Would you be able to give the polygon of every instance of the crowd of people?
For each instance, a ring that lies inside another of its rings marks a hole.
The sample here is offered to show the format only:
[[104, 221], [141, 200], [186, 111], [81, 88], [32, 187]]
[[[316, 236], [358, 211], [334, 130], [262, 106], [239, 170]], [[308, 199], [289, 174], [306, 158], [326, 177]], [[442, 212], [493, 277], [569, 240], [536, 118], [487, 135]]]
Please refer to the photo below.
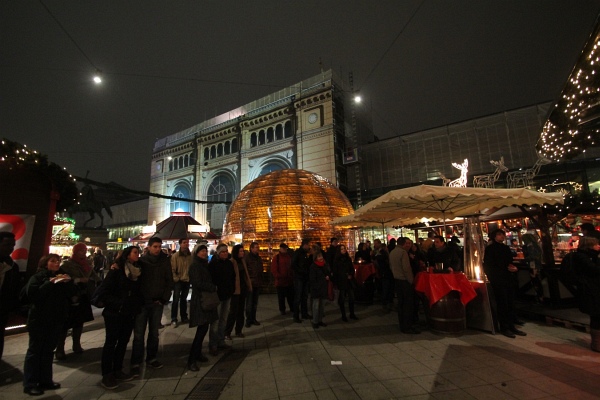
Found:
[[[160, 369], [164, 365], [158, 360], [159, 334], [164, 308], [171, 300], [171, 327], [187, 324], [196, 330], [187, 361], [187, 369], [199, 371], [198, 362], [209, 361], [203, 350], [203, 343], [208, 333], [208, 353], [213, 356], [231, 347], [227, 342], [232, 336], [244, 338], [243, 329], [262, 324], [256, 318], [263, 277], [263, 264], [256, 241], [247, 250], [241, 245], [234, 246], [230, 254], [227, 244], [218, 244], [213, 256], [209, 257], [207, 245], [200, 244], [190, 251], [188, 238], [179, 240], [179, 250], [171, 254], [164, 252], [161, 239], [152, 237], [143, 251], [137, 246], [126, 247], [114, 260], [106, 261], [101, 251], [87, 258], [87, 245], [80, 243], [74, 246], [70, 257], [64, 260], [54, 253], [41, 258], [37, 271], [18, 294], [2, 291], [0, 320], [5, 326], [7, 313], [15, 307], [14, 298], [29, 303], [28, 329], [30, 338], [24, 366], [24, 393], [36, 396], [60, 387], [52, 378], [52, 359], [66, 360], [65, 341], [70, 330], [73, 354], [82, 353], [81, 338], [84, 323], [93, 319], [92, 305], [101, 308], [106, 334], [101, 360], [102, 386], [109, 390], [140, 375], [143, 362], [147, 368]], [[399, 329], [406, 334], [420, 334], [418, 312], [422, 299], [414, 290], [415, 275], [431, 266], [440, 266], [449, 272], [462, 270], [462, 261], [456, 242], [431, 233], [426, 240], [416, 243], [406, 237], [389, 240], [387, 246], [378, 239], [359, 244], [353, 261], [346, 245], [331, 237], [326, 253], [320, 244], [304, 240], [294, 252], [283, 242], [271, 261], [271, 271], [277, 293], [279, 312], [284, 317], [289, 311], [295, 324], [308, 319], [315, 330], [324, 327], [324, 306], [326, 301], [336, 299], [342, 321], [355, 320], [355, 291], [357, 287], [354, 262], [373, 262], [377, 271], [376, 285], [384, 312], [397, 310]], [[526, 336], [515, 326], [518, 322], [514, 312], [513, 257], [504, 232], [498, 229], [490, 234], [490, 244], [485, 250], [484, 269], [492, 287], [501, 334], [509, 337]], [[579, 247], [570, 260], [582, 295], [582, 309], [591, 315], [592, 349], [600, 351], [600, 281], [600, 270], [597, 257], [600, 245], [596, 237], [587, 236], [580, 239]], [[20, 287], [12, 281], [19, 278], [18, 269], [10, 257], [14, 244], [14, 235], [0, 231], [1, 286], [13, 288]], [[133, 335], [129, 373], [124, 370], [126, 348]], [[188, 296], [192, 292], [188, 310]]]

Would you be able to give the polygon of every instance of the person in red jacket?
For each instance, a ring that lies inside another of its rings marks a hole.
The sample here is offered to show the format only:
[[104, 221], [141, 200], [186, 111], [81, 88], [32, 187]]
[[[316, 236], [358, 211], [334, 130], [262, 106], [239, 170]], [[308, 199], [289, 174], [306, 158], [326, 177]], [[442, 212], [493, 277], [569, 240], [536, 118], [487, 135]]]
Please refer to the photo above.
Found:
[[294, 297], [294, 290], [293, 271], [291, 266], [292, 258], [285, 243], [281, 243], [279, 251], [272, 259], [271, 268], [272, 275], [275, 279], [275, 284], [277, 292], [279, 308], [281, 315], [286, 315], [285, 301], [287, 301], [290, 311], [293, 311]]

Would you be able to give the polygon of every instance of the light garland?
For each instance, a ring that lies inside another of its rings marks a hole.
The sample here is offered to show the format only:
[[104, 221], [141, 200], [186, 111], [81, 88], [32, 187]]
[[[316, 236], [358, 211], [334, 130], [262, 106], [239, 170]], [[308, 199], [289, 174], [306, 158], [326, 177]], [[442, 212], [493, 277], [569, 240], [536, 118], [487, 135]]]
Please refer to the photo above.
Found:
[[598, 66], [600, 62], [600, 34], [599, 27], [595, 28], [594, 34], [585, 47], [559, 99], [544, 126], [536, 147], [546, 157], [555, 161], [572, 158], [584, 152], [588, 148], [600, 145], [600, 126], [597, 115], [600, 111], [600, 70]]
[[5, 170], [0, 173], [13, 173], [20, 169], [34, 171], [47, 177], [52, 183], [55, 189], [59, 192], [60, 196], [56, 206], [57, 210], [65, 210], [77, 201], [78, 191], [75, 182], [75, 178], [67, 172], [65, 168], [47, 160], [48, 157], [34, 150], [30, 150], [27, 146], [3, 138], [0, 143], [0, 170]]

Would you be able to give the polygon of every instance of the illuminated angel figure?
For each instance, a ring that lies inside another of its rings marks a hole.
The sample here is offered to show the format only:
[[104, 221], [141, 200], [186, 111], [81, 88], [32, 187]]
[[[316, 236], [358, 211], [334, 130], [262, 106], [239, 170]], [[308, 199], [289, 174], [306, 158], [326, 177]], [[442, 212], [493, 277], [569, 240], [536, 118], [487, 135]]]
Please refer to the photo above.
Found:
[[452, 163], [452, 166], [460, 170], [461, 174], [459, 178], [452, 181], [447, 185], [450, 187], [466, 187], [467, 185], [468, 162], [468, 158], [467, 160], [466, 158], [462, 164]]
[[473, 186], [476, 187], [494, 188], [494, 184], [498, 179], [501, 173], [507, 171], [508, 169], [504, 164], [504, 160], [503, 155], [500, 160], [496, 161], [490, 160], [490, 163], [496, 167], [496, 170], [491, 174], [482, 175], [474, 176], [473, 181]]

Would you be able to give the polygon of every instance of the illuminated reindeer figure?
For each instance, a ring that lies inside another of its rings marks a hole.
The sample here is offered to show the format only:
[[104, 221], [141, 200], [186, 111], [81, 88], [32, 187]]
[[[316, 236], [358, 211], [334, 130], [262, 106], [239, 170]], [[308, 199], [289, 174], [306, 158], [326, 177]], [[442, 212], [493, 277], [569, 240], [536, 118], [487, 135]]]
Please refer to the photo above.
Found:
[[507, 178], [507, 185], [509, 188], [526, 187], [532, 187], [534, 178], [539, 172], [542, 165], [548, 164], [552, 161], [548, 159], [539, 154], [536, 163], [532, 167], [523, 171], [515, 171], [508, 173]]
[[452, 180], [446, 177], [443, 173], [439, 172], [438, 173], [439, 175], [442, 180], [444, 188], [445, 187], [449, 186], [448, 185]]
[[449, 182], [448, 186], [451, 187], [466, 187], [467, 183], [468, 161], [466, 158], [462, 164], [452, 163], [452, 166], [460, 170], [461, 174], [459, 178]]
[[496, 170], [491, 174], [474, 176], [473, 181], [473, 187], [494, 188], [495, 183], [498, 179], [501, 173], [507, 171], [508, 169], [504, 164], [504, 160], [503, 155], [500, 160], [496, 161], [490, 160], [490, 163], [496, 167]]

